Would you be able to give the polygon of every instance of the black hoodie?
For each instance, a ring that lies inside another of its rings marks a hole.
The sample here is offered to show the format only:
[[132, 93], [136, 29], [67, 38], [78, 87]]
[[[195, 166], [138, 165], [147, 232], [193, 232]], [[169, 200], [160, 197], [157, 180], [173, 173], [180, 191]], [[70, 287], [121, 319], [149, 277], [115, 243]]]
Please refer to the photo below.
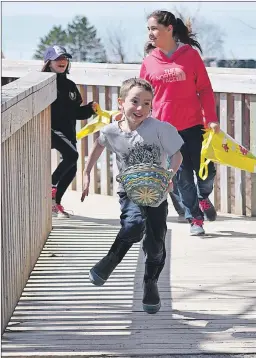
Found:
[[92, 108], [92, 102], [91, 102], [84, 106], [80, 106], [82, 102], [82, 98], [79, 92], [75, 83], [71, 80], [67, 79], [66, 74], [57, 74], [57, 99], [52, 103], [51, 108], [51, 127], [53, 130], [57, 130], [61, 132], [72, 142], [76, 142], [76, 120], [79, 119], [81, 120], [90, 118], [95, 113]]

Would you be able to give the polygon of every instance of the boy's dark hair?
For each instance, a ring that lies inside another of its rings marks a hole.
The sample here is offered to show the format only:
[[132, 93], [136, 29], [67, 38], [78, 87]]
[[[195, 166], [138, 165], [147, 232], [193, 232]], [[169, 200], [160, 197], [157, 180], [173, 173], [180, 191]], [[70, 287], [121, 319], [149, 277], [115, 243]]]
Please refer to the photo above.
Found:
[[120, 90], [120, 98], [124, 100], [127, 96], [130, 90], [134, 87], [140, 87], [144, 89], [146, 91], [150, 92], [152, 95], [153, 97], [154, 93], [153, 88], [150, 83], [143, 79], [139, 78], [132, 78], [125, 80], [122, 84]]
[[191, 32], [191, 28], [189, 29], [180, 18], [176, 18], [175, 15], [168, 11], [157, 10], [150, 14], [147, 18], [148, 19], [152, 17], [155, 18], [158, 23], [166, 27], [167, 27], [172, 24], [173, 28], [173, 37], [185, 44], [189, 44], [190, 46], [197, 47], [200, 51], [202, 54], [202, 49], [198, 41], [195, 40], [195, 36], [196, 35]]
[[151, 41], [147, 41], [144, 46], [144, 54], [145, 56], [150, 54], [150, 52], [156, 48], [152, 43]]

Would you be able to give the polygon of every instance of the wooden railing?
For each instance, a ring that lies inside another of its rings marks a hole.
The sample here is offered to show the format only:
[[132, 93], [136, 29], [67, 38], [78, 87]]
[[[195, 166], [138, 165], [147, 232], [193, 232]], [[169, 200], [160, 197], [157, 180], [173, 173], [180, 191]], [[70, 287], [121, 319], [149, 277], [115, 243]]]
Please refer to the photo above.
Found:
[[[216, 98], [216, 106], [222, 129], [236, 139], [256, 155], [256, 77], [255, 70], [247, 69], [207, 68]], [[101, 107], [107, 109], [117, 109], [117, 100], [121, 81], [131, 77], [138, 77], [140, 65], [93, 64], [73, 63], [70, 77], [77, 85], [82, 95], [84, 103], [94, 100], [100, 103]], [[212, 198], [217, 209], [224, 213], [232, 213], [240, 215], [256, 216], [256, 175], [217, 165], [217, 174], [215, 182], [215, 188]], [[91, 183], [91, 192], [111, 195], [115, 195], [116, 189], [115, 177], [117, 173], [114, 156], [106, 149], [93, 171]], [[7, 78], [23, 76], [29, 72], [40, 71], [42, 65], [42, 61], [13, 61], [3, 60], [3, 76]], [[78, 148], [80, 155], [78, 165], [78, 172], [76, 178], [71, 186], [72, 190], [82, 190], [82, 173], [88, 152], [98, 133], [78, 141]], [[77, 131], [85, 125], [87, 121], [77, 121]], [[53, 167], [57, 164], [58, 158], [54, 153]]]
[[51, 214], [51, 162], [50, 158], [51, 144], [50, 121], [50, 105], [56, 98], [57, 93], [56, 86], [56, 74], [34, 73], [8, 84], [2, 88], [2, 148], [2, 161], [1, 168], [2, 172], [1, 183], [2, 197], [1, 208], [2, 244], [1, 257], [2, 265], [1, 330], [3, 331], [18, 301], [23, 289], [40, 253], [52, 227]]

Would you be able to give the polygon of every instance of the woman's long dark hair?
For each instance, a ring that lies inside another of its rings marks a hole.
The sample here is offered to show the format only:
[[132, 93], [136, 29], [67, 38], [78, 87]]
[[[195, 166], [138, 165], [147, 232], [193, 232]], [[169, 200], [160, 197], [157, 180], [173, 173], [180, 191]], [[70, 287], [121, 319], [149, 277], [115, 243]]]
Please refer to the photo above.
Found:
[[197, 47], [200, 51], [202, 54], [202, 49], [199, 43], [195, 38], [197, 36], [191, 32], [190, 32], [188, 28], [180, 18], [176, 18], [172, 13], [167, 11], [157, 10], [150, 14], [147, 18], [148, 19], [152, 17], [156, 19], [158, 23], [167, 27], [170, 25], [174, 26], [173, 27], [173, 37], [185, 44], [189, 44], [190, 46]]

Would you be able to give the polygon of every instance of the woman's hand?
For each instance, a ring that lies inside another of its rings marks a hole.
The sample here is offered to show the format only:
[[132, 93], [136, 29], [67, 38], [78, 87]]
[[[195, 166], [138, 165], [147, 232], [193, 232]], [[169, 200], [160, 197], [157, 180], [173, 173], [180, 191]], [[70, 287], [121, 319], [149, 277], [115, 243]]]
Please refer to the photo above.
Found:
[[88, 196], [89, 192], [90, 179], [90, 175], [86, 173], [84, 174], [83, 183], [83, 190], [81, 198], [81, 202], [83, 202], [85, 198], [85, 196]]
[[214, 133], [219, 133], [220, 131], [220, 127], [219, 123], [215, 122], [210, 122], [208, 125], [208, 127], [212, 130], [213, 130]]

